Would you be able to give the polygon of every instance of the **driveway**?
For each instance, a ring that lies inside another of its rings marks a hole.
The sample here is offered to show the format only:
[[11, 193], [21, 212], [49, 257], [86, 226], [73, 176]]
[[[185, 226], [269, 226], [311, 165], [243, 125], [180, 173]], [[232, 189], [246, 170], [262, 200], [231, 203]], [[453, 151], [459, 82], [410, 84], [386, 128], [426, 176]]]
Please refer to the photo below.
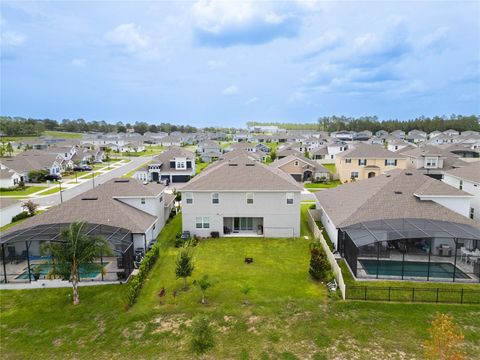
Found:
[[[93, 182], [96, 186], [114, 178], [119, 177], [137, 168], [150, 161], [153, 157], [132, 157], [130, 163], [101, 175], [95, 176], [95, 178], [68, 189], [62, 191], [62, 197], [64, 202], [84, 192], [93, 188]], [[51, 195], [39, 198], [32, 199], [33, 201], [41, 206], [53, 206], [60, 203], [60, 193], [56, 193]]]

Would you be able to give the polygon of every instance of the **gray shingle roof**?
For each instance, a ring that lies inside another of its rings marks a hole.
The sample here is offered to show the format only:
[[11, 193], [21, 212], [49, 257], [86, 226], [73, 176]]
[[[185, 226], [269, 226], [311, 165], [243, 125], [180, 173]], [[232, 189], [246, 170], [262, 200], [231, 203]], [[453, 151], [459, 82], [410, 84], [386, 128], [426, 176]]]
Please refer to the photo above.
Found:
[[187, 185], [182, 188], [182, 192], [185, 191], [301, 191], [302, 189], [291, 176], [276, 168], [270, 167], [256, 161], [253, 161], [245, 155], [240, 155], [230, 160], [223, 160], [209, 166], [201, 173], [193, 178]]
[[281, 159], [276, 160], [270, 165], [279, 168], [284, 165], [291, 162], [296, 160], [301, 161], [313, 167], [316, 171], [329, 173], [329, 170], [324, 167], [315, 161], [307, 158], [305, 156], [298, 154], [294, 155], [289, 155]]
[[120, 197], [136, 196], [143, 197], [156, 196], [164, 190], [165, 186], [154, 183], [143, 184], [142, 182], [132, 179], [113, 179], [46, 211], [24, 221], [19, 224], [8, 229], [1, 234], [4, 235], [19, 230], [42, 224], [68, 223], [78, 221], [85, 221], [89, 223], [102, 224], [128, 229], [133, 233], [144, 233], [155, 221], [156, 217], [122, 202], [115, 198]]
[[434, 195], [455, 195], [464, 196], [468, 195], [437, 180], [431, 178], [417, 171], [399, 170], [393, 170], [384, 175], [362, 181], [346, 184], [333, 189], [318, 192], [314, 193], [319, 202], [333, 222], [338, 227], [343, 227], [361, 222], [384, 219], [411, 218], [431, 219], [456, 222], [470, 225], [480, 228], [480, 224], [432, 201], [421, 200], [413, 194], [417, 192], [430, 193]]
[[456, 177], [474, 182], [475, 182], [480, 184], [480, 162], [475, 162], [470, 165], [459, 168], [449, 170], [446, 173]]
[[12, 158], [6, 158], [1, 160], [2, 164], [9, 168], [21, 173], [30, 171], [35, 170], [39, 170], [51, 167], [57, 158], [57, 155], [53, 154], [45, 153], [44, 151], [30, 150], [19, 154]]
[[391, 159], [395, 159], [404, 158], [404, 156], [386, 149], [381, 145], [373, 145], [361, 143], [357, 143], [355, 147], [344, 152], [337, 154], [337, 157], [348, 158], [367, 158], [384, 159], [382, 158]]

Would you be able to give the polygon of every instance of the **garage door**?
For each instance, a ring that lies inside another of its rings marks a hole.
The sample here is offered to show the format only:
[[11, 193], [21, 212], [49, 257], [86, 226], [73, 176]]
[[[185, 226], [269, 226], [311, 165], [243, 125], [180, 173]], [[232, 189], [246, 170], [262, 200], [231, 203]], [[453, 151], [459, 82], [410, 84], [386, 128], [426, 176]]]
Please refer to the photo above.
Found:
[[172, 181], [173, 183], [188, 182], [190, 180], [190, 176], [188, 175], [173, 175], [172, 177]]

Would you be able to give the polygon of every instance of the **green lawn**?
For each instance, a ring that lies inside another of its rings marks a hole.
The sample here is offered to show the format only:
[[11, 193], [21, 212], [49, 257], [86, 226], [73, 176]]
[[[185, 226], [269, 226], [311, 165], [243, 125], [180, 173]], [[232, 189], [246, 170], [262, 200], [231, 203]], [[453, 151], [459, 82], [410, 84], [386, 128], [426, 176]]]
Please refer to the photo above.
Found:
[[45, 136], [49, 136], [52, 137], [69, 139], [74, 138], [82, 138], [83, 136], [83, 134], [79, 133], [68, 132], [56, 131], [46, 131], [42, 134]]
[[336, 168], [335, 164], [320, 164], [328, 170], [333, 174], [337, 173], [336, 172]]
[[45, 191], [40, 194], [42, 196], [54, 194], [59, 192], [60, 190], [59, 186], [54, 186], [56, 187], [51, 187], [49, 190]]
[[[177, 215], [163, 230], [159, 237], [160, 258], [150, 274], [137, 302], [130, 310], [125, 311], [123, 297], [124, 285], [80, 288], [81, 306], [71, 306], [70, 289], [51, 289], [0, 291], [0, 351], [5, 359], [43, 358], [56, 359], [72, 358], [85, 359], [137, 358], [148, 359], [198, 359], [189, 350], [190, 325], [192, 318], [198, 314], [207, 314], [211, 319], [215, 334], [216, 346], [204, 359], [401, 359], [422, 358], [422, 342], [427, 336], [427, 327], [437, 311], [452, 314], [465, 334], [467, 355], [473, 360], [480, 351], [480, 306], [392, 303], [353, 301], [342, 302], [327, 295], [325, 287], [311, 281], [308, 275], [308, 239], [229, 238], [204, 240], [194, 249], [195, 267], [193, 278], [189, 279], [190, 291], [179, 291], [174, 302], [171, 291], [182, 288], [182, 281], [174, 277], [175, 260], [178, 250], [172, 246], [174, 236], [181, 230], [181, 216]], [[215, 283], [207, 292], [207, 305], [199, 304], [200, 292], [190, 284], [204, 274], [208, 274]], [[247, 282], [252, 286], [251, 292], [245, 297], [239, 289]], [[302, 235], [308, 235], [305, 216], [302, 219]], [[166, 297], [159, 298], [158, 293], [163, 286], [167, 289]], [[243, 261], [246, 256], [253, 257], [254, 262], [247, 266]], [[304, 216], [308, 205], [302, 205]], [[249, 304], [243, 304], [247, 297]]]
[[201, 163], [197, 162], [196, 165], [196, 174], [199, 174], [203, 169], [207, 167], [210, 163], [204, 162]]
[[37, 186], [27, 186], [25, 189], [21, 190], [16, 190], [0, 189], [0, 196], [25, 196], [30, 195], [41, 190], [45, 189], [45, 187]]
[[334, 180], [327, 183], [308, 183], [304, 184], [305, 188], [310, 189], [316, 189], [329, 188], [333, 188], [338, 186], [342, 184], [341, 183], [339, 180]]

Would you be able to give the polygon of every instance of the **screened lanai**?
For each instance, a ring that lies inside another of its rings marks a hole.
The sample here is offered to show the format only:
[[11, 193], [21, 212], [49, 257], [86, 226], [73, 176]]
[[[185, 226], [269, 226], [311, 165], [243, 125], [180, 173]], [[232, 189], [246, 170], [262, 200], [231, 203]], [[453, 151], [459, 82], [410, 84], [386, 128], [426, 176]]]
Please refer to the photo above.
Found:
[[339, 249], [346, 260], [352, 272], [357, 278], [378, 279], [433, 281], [480, 282], [480, 229], [470, 225], [447, 221], [412, 218], [390, 219], [362, 222], [344, 227], [339, 230]]
[[[52, 269], [58, 264], [51, 255], [42, 251], [42, 244], [54, 241], [61, 241], [59, 236], [62, 229], [69, 227], [70, 223], [56, 223], [52, 224], [42, 224], [22, 229], [5, 234], [0, 234], [0, 283], [6, 283], [29, 282], [51, 278]], [[133, 246], [132, 233], [126, 229], [103, 224], [96, 224], [88, 223], [86, 230], [87, 235], [99, 235], [104, 237], [110, 245], [112, 250], [111, 254], [101, 254], [94, 264], [80, 267], [79, 274], [81, 281], [120, 281], [126, 279], [133, 270], [134, 251]]]

